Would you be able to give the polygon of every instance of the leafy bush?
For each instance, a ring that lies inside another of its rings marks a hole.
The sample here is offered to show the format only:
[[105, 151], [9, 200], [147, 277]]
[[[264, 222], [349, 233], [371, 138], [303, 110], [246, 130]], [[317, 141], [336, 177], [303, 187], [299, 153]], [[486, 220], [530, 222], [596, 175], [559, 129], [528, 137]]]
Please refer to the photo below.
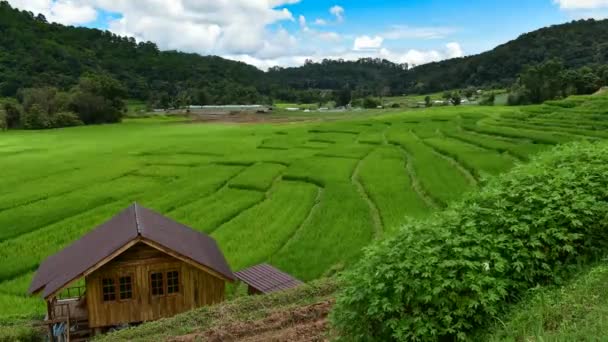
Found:
[[493, 106], [495, 103], [495, 95], [492, 91], [490, 94], [483, 97], [479, 104], [485, 106]]
[[43, 341], [43, 335], [40, 331], [33, 327], [31, 323], [26, 321], [0, 321], [0, 342], [32, 342]]
[[367, 109], [376, 109], [379, 105], [380, 107], [380, 102], [374, 98], [368, 97], [363, 100], [363, 107]]
[[53, 127], [69, 127], [83, 125], [83, 123], [78, 116], [78, 115], [72, 112], [60, 112], [55, 114], [52, 118], [52, 123]]
[[409, 222], [394, 236], [367, 249], [360, 263], [343, 277], [346, 285], [338, 298], [332, 320], [335, 326], [346, 339], [363, 341], [418, 340], [433, 340], [444, 338], [466, 339], [471, 331], [487, 323], [526, 290], [539, 284], [559, 283], [571, 273], [575, 264], [588, 262], [607, 251], [608, 241], [608, 144], [577, 143], [560, 147], [533, 160], [530, 164], [517, 166], [514, 170], [491, 181], [481, 190], [426, 221]]
[[52, 127], [51, 119], [46, 111], [42, 107], [37, 104], [34, 104], [26, 111], [22, 114], [21, 121], [22, 126], [26, 129], [43, 129]]
[[0, 109], [0, 131], [5, 130], [8, 128], [7, 122], [6, 119], [6, 113], [4, 110]]

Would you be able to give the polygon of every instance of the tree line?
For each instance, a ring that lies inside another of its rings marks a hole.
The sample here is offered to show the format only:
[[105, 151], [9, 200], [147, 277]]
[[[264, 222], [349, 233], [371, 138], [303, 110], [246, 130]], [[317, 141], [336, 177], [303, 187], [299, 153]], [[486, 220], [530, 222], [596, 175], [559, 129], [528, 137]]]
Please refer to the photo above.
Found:
[[608, 86], [608, 65], [585, 66], [578, 68], [566, 68], [564, 62], [558, 59], [552, 59], [536, 65], [527, 66], [512, 87], [509, 95], [508, 102], [511, 105], [538, 104], [548, 100], [552, 100], [566, 97], [572, 95], [581, 95], [593, 93], [604, 86]]
[[8, 98], [0, 99], [0, 127], [7, 129], [15, 128], [34, 129], [42, 129], [75, 126], [86, 124], [112, 123], [120, 121], [126, 109], [123, 99], [127, 91], [122, 84], [108, 75], [88, 74], [81, 77], [78, 83], [68, 91], [62, 91], [54, 87], [25, 88], [19, 91], [16, 98]]

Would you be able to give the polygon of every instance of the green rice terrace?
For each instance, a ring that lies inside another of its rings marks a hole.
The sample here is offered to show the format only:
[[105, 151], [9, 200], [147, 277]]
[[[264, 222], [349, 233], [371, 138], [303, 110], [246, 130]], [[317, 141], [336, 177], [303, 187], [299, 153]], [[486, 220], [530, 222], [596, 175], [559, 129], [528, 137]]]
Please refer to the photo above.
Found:
[[540, 106], [518, 107], [449, 107], [401, 112], [380, 112], [374, 116], [365, 114], [333, 121], [286, 122], [271, 124], [198, 124], [168, 118], [130, 119], [121, 124], [42, 131], [14, 131], [0, 134], [1, 179], [0, 202], [0, 319], [37, 317], [44, 313], [44, 302], [38, 298], [26, 297], [26, 290], [39, 263], [134, 201], [212, 236], [217, 240], [234, 271], [266, 261], [306, 281], [333, 274], [347, 267], [360, 256], [362, 248], [378, 237], [392, 234], [408, 218], [422, 218], [458, 199], [465, 193], [480, 186], [485, 177], [496, 175], [555, 145], [576, 140], [596, 140], [608, 137], [608, 96], [572, 97]]

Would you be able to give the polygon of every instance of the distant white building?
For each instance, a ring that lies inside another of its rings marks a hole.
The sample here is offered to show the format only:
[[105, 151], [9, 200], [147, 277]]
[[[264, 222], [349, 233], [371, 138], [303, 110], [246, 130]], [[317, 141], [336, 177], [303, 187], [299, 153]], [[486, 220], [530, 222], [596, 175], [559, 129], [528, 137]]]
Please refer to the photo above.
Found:
[[204, 106], [198, 105], [191, 105], [186, 107], [187, 109], [194, 110], [200, 109], [205, 110], [233, 110], [237, 111], [254, 110], [261, 110], [268, 109], [268, 106], [258, 105], [202, 105]]

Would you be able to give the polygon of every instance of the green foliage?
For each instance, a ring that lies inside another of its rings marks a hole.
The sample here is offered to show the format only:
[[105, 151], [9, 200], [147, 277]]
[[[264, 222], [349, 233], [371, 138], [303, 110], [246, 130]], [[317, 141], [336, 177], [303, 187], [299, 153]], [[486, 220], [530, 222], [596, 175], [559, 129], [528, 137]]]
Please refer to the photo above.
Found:
[[482, 99], [479, 103], [480, 105], [485, 106], [492, 106], [495, 104], [496, 96], [494, 92], [490, 92], [489, 94], [484, 95]]
[[79, 126], [85, 124], [81, 120], [78, 115], [72, 112], [58, 112], [51, 118], [53, 127], [66, 127]]
[[560, 60], [552, 59], [540, 64], [526, 67], [520, 75], [520, 79], [513, 87], [508, 101], [509, 105], [516, 105], [534, 103], [538, 104], [548, 100], [574, 95], [593, 94], [604, 85], [600, 76], [605, 72], [606, 66], [593, 68], [586, 66], [579, 69], [566, 69]]
[[352, 97], [352, 92], [350, 86], [348, 84], [334, 94], [334, 101], [336, 102], [336, 106], [341, 107], [345, 106], [351, 103]]
[[371, 97], [366, 97], [363, 101], [363, 108], [372, 109], [376, 109], [379, 105], [380, 107], [380, 101], [377, 100]]
[[5, 114], [5, 120], [7, 128], [16, 128], [20, 126], [20, 121], [22, 114], [23, 110], [21, 106], [15, 99], [9, 98], [0, 98], [0, 108]]
[[101, 336], [94, 341], [127, 341], [134, 342], [165, 341], [176, 336], [216, 329], [230, 325], [237, 325], [244, 322], [262, 319], [274, 313], [300, 305], [308, 305], [321, 302], [330, 299], [337, 290], [339, 285], [336, 279], [329, 278], [313, 282], [290, 290], [277, 292], [269, 295], [247, 296], [237, 298], [217, 305], [200, 308], [169, 318], [149, 323]]
[[534, 288], [527, 293], [521, 302], [517, 305], [491, 329], [485, 332], [480, 332], [478, 340], [491, 341], [579, 341], [606, 340], [608, 336], [608, 328], [606, 318], [606, 311], [608, 307], [608, 267], [602, 263], [582, 272], [566, 285], [558, 287]]
[[8, 129], [7, 118], [6, 112], [4, 109], [0, 109], [0, 131], [2, 131]]
[[72, 91], [70, 107], [77, 113], [81, 121], [87, 124], [110, 123], [120, 121], [125, 110], [126, 112], [126, 106], [122, 99], [126, 96], [126, 91], [120, 82], [108, 75], [96, 74], [90, 74], [81, 78], [78, 85]]
[[[7, 315], [29, 316], [44, 314], [38, 298], [23, 299], [31, 274], [41, 262], [135, 201], [216, 238], [235, 268], [265, 260], [307, 281], [351, 266], [361, 257], [361, 249], [380, 236], [391, 236], [404, 219], [427, 217], [432, 211], [460, 198], [474, 186], [457, 165], [472, 159], [472, 168], [486, 169], [485, 161], [503, 160], [506, 152], [523, 160], [548, 145], [532, 143], [531, 139], [554, 138], [555, 143], [579, 139], [578, 135], [563, 135], [557, 131], [566, 128], [586, 133], [605, 130], [606, 97], [602, 96], [568, 98], [575, 107], [565, 108], [558, 103], [521, 108], [505, 107], [443, 107], [370, 116], [370, 112], [353, 113], [338, 120], [251, 125], [188, 124], [167, 118], [127, 119], [121, 124], [76, 127], [72, 129], [35, 132], [16, 131], [0, 135], [1, 178], [0, 202], [0, 292], [6, 294], [0, 303], [0, 317]], [[492, 130], [482, 134], [458, 130], [461, 144], [441, 136], [465, 124], [475, 128], [486, 127], [524, 134], [525, 138], [503, 138]], [[428, 145], [428, 140], [445, 142], [454, 157], [446, 158], [446, 152]], [[489, 170], [495, 173], [508, 170], [510, 163], [498, 163], [503, 169]], [[530, 129], [506, 127], [515, 124], [539, 127]], [[96, 153], [90, 154], [90, 146], [95, 146]]]
[[335, 325], [348, 340], [432, 340], [442, 338], [466, 339], [472, 331], [487, 324], [529, 288], [542, 284], [560, 283], [570, 275], [576, 264], [589, 262], [603, 255], [608, 249], [607, 222], [603, 219], [608, 213], [608, 196], [604, 189], [608, 186], [608, 144], [575, 143], [558, 148], [489, 182], [483, 189], [428, 220], [408, 223], [394, 236], [367, 249], [364, 257], [344, 278], [346, 285], [339, 297], [332, 318]]
[[[536, 65], [552, 57], [562, 59], [567, 69], [606, 63], [607, 58], [601, 49], [603, 42], [600, 38], [608, 34], [607, 21], [578, 21], [532, 32], [483, 54], [423, 65], [411, 69], [407, 63], [401, 64], [378, 58], [363, 58], [356, 61], [333, 60], [307, 61], [303, 66], [295, 68], [273, 67], [266, 73], [250, 65], [216, 57], [170, 51], [160, 51], [153, 42], [138, 42], [132, 37], [122, 37], [107, 31], [51, 24], [29, 12], [15, 9], [5, 0], [0, 5], [0, 29], [3, 33], [0, 43], [6, 53], [0, 63], [0, 96], [15, 96], [20, 89], [48, 86], [64, 91], [76, 85], [82, 75], [90, 72], [111, 74], [127, 89], [127, 97], [147, 102], [150, 108], [166, 108], [197, 104], [271, 103], [273, 98], [292, 103], [326, 103], [335, 97], [339, 107], [350, 103], [350, 97], [342, 93], [345, 86], [351, 89], [355, 98], [378, 97], [408, 93], [424, 94], [450, 89], [465, 89], [468, 97], [473, 87], [495, 88], [508, 86], [513, 83], [525, 65]], [[602, 72], [572, 77], [573, 84], [588, 86], [592, 84], [607, 84], [608, 71], [604, 68]]]
[[43, 340], [41, 336], [42, 336], [40, 329], [33, 327], [30, 322], [26, 321], [11, 322], [7, 324], [0, 321], [0, 342], [38, 342]]
[[28, 110], [24, 112], [21, 118], [21, 123], [24, 129], [44, 129], [52, 127], [52, 123], [51, 119], [48, 113], [41, 106], [37, 104], [33, 104]]
[[[600, 65], [608, 63], [608, 55], [600, 51], [604, 43], [599, 37], [608, 36], [608, 21], [591, 19], [574, 21], [565, 24], [552, 26], [527, 33], [490, 51], [478, 55], [452, 59], [436, 63], [425, 64], [412, 69], [400, 77], [400, 81], [410, 85], [406, 92], [428, 93], [451, 89], [462, 89], [469, 86], [481, 87], [486, 89], [508, 87], [512, 85], [523, 70], [525, 66], [533, 66], [555, 58], [562, 60], [566, 69], [580, 68], [584, 66]], [[607, 84], [605, 67], [600, 75], [603, 84]]]
[[425, 96], [424, 100], [426, 108], [427, 107], [432, 107], [432, 102], [431, 97], [427, 95], [428, 96]]
[[461, 104], [462, 102], [462, 97], [459, 91], [456, 91], [451, 94], [450, 102], [455, 106], [457, 106]]

